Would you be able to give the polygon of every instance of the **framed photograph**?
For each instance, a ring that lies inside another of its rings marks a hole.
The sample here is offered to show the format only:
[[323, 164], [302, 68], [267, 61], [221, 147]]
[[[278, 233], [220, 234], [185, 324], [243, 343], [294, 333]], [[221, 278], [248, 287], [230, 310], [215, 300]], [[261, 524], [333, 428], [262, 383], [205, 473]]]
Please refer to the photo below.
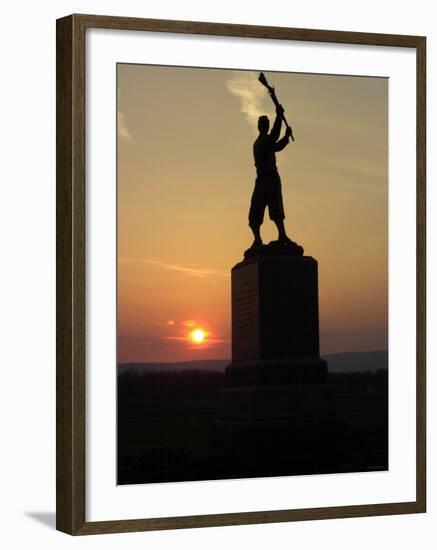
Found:
[[57, 20], [57, 529], [73, 535], [426, 512], [425, 272], [426, 44], [425, 37], [83, 15], [73, 15]]

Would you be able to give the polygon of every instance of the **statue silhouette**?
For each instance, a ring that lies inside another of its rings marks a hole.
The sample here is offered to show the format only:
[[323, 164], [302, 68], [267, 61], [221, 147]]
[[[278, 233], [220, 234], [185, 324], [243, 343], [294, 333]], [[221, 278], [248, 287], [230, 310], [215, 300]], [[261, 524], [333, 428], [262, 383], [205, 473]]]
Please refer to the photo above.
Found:
[[269, 133], [270, 122], [266, 115], [259, 117], [258, 124], [259, 134], [253, 145], [253, 152], [257, 175], [249, 212], [249, 225], [254, 235], [254, 241], [250, 249], [258, 249], [263, 243], [261, 238], [260, 229], [263, 222], [265, 208], [268, 207], [270, 219], [274, 222], [278, 230], [278, 242], [286, 245], [296, 244], [287, 236], [284, 223], [285, 216], [282, 197], [281, 182], [276, 163], [276, 152], [282, 151], [288, 144], [292, 135], [291, 127], [287, 126], [285, 135], [279, 140], [284, 112], [283, 108], [279, 103], [276, 108], [276, 117], [271, 132]]

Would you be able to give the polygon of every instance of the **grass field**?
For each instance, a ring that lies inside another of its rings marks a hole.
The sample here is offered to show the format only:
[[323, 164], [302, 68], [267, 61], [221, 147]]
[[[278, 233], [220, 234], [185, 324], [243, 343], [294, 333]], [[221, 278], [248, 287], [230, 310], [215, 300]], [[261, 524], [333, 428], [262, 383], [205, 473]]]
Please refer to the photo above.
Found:
[[[221, 387], [219, 382], [214, 391], [210, 391], [207, 398], [198, 390], [196, 381], [193, 388], [184, 384], [183, 389], [177, 387], [169, 393], [168, 388], [162, 388], [163, 399], [155, 390], [148, 398], [142, 398], [137, 383], [133, 392], [124, 391], [119, 393], [118, 448], [118, 461], [119, 483], [139, 483], [196, 479], [210, 479], [244, 477], [244, 468], [225, 455], [219, 455], [213, 444], [215, 424], [218, 417], [219, 398]], [[377, 380], [379, 385], [371, 384], [366, 376], [358, 377], [337, 379], [338, 387], [336, 394], [336, 412], [341, 429], [336, 431], [332, 441], [337, 453], [335, 461], [326, 464], [326, 471], [333, 472], [383, 470], [388, 468], [388, 393], [383, 381]], [[302, 465], [297, 468], [290, 467], [289, 475], [312, 472], [309, 465], [307, 472]], [[318, 471], [324, 471], [323, 458], [318, 463]]]

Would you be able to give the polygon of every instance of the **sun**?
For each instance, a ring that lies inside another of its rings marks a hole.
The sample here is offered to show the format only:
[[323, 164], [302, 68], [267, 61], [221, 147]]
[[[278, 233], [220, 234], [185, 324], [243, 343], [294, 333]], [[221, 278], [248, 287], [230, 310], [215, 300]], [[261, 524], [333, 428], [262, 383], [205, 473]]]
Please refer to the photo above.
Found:
[[196, 344], [200, 344], [204, 342], [206, 337], [206, 333], [203, 329], [199, 328], [197, 328], [190, 333], [190, 337], [192, 341]]

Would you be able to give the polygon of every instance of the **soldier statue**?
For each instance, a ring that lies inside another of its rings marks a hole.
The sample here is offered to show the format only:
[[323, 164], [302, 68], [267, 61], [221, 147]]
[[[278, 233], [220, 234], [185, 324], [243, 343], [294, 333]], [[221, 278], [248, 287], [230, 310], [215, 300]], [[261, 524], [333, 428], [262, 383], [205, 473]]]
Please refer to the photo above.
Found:
[[263, 222], [265, 208], [268, 207], [270, 219], [274, 222], [278, 230], [278, 242], [285, 244], [294, 244], [287, 235], [284, 224], [285, 215], [284, 211], [280, 178], [276, 164], [276, 152], [282, 151], [288, 144], [292, 135], [292, 129], [287, 125], [285, 135], [279, 140], [284, 112], [282, 105], [278, 104], [276, 108], [276, 117], [271, 132], [269, 133], [270, 124], [268, 116], [259, 116], [258, 123], [259, 134], [253, 145], [253, 150], [256, 173], [255, 187], [252, 196], [249, 214], [249, 225], [254, 235], [254, 240], [251, 249], [261, 248], [262, 244], [260, 229]]

